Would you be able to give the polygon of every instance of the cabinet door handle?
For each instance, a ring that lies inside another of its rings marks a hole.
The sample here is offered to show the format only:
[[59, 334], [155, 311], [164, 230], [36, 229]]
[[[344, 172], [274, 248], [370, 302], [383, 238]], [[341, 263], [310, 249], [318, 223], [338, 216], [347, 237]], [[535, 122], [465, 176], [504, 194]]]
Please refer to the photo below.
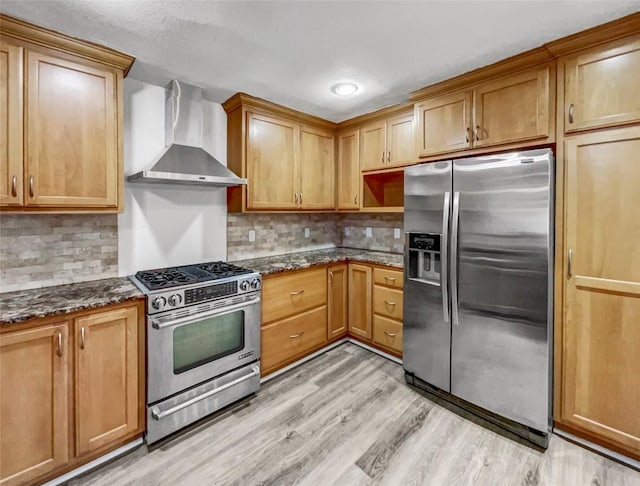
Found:
[[387, 154], [387, 163], [390, 163], [391, 159], [391, 154], [390, 150]]
[[358, 196], [356, 193], [354, 199], [354, 204], [356, 204], [357, 206], [358, 202]]
[[480, 126], [478, 125], [476, 125], [475, 132], [475, 140], [478, 141], [480, 140], [479, 132], [480, 130]]
[[85, 349], [85, 327], [83, 326], [80, 331], [80, 347], [81, 349]]
[[390, 306], [395, 306], [396, 304], [396, 303], [391, 301], [385, 300], [384, 303]]
[[302, 194], [303, 193], [299, 193], [299, 202], [301, 206], [302, 204], [302, 199], [303, 201]]
[[62, 332], [58, 332], [56, 339], [57, 338], [56, 352], [59, 357], [63, 357], [63, 337]]
[[571, 248], [568, 251], [568, 266], [567, 270], [568, 274], [568, 277], [571, 278], [573, 274], [573, 252]]
[[334, 276], [332, 271], [329, 271], [330, 282], [332, 286], [333, 284], [333, 276]]
[[392, 337], [396, 337], [396, 333], [388, 332], [389, 331], [384, 331], [384, 334], [388, 336], [394, 338]]
[[304, 331], [302, 331], [297, 334], [290, 335], [289, 338], [294, 339], [300, 337], [304, 334]]
[[469, 139], [470, 128], [468, 127], [466, 127], [465, 134], [465, 139], [466, 143], [469, 143], [470, 140]]
[[570, 124], [573, 124], [574, 122], [574, 105], [572, 102], [569, 106], [568, 113], [568, 120]]
[[11, 193], [12, 196], [15, 197], [17, 196], [17, 178], [14, 174], [14, 176], [12, 176]]
[[300, 295], [304, 293], [304, 290], [300, 290], [298, 291], [290, 292], [291, 297], [292, 296], [295, 296]]
[[385, 152], [382, 152], [381, 157], [381, 161], [383, 165], [385, 162]]
[[32, 174], [29, 179], [29, 185], [30, 197], [35, 197], [34, 194], [34, 177]]

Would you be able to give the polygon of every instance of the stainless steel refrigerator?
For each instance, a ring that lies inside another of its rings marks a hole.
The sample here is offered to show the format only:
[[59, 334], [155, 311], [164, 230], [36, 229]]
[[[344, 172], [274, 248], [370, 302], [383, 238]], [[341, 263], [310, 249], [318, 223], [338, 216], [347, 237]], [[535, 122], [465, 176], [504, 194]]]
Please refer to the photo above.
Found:
[[405, 172], [405, 242], [403, 360], [407, 381], [509, 430], [546, 448], [551, 424], [551, 395], [553, 252], [553, 194], [554, 160], [550, 149], [542, 149], [424, 164], [407, 168]]

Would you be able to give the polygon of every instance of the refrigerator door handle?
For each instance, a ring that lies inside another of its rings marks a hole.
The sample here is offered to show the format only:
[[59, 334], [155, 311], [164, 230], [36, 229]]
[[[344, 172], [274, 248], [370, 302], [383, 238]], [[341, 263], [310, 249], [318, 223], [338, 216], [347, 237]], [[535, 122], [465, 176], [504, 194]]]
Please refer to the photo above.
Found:
[[444, 195], [443, 222], [442, 221], [443, 228], [442, 232], [443, 236], [441, 244], [441, 282], [442, 300], [444, 323], [449, 324], [449, 307], [448, 284], [448, 267], [447, 263], [448, 259], [448, 242], [449, 238], [448, 234], [450, 206], [450, 192], [446, 191]]
[[452, 323], [457, 326], [458, 324], [458, 268], [458, 238], [459, 216], [460, 192], [454, 192], [453, 206], [451, 240], [450, 278], [451, 282], [451, 305]]

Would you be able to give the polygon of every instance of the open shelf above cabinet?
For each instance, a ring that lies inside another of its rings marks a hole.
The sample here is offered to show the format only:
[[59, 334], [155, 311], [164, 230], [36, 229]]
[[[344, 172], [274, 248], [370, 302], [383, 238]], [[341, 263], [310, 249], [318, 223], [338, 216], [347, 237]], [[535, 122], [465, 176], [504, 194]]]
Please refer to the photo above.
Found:
[[403, 212], [404, 186], [404, 170], [398, 170], [397, 171], [369, 174], [363, 174], [362, 191], [362, 204], [361, 211], [365, 212], [369, 211], [378, 212]]

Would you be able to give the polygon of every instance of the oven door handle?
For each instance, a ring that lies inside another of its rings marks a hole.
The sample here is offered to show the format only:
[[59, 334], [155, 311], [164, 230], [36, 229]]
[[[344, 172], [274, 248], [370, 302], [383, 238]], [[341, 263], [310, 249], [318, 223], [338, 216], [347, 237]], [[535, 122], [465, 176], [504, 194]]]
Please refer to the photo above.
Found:
[[182, 324], [187, 322], [191, 322], [218, 315], [225, 314], [250, 305], [259, 303], [262, 299], [258, 298], [222, 308], [214, 311], [196, 314], [164, 322], [151, 318], [151, 324], [154, 329], [162, 329]]
[[236, 379], [219, 387], [185, 401], [166, 410], [161, 411], [155, 406], [151, 411], [151, 415], [153, 419], [158, 420], [173, 414], [198, 402], [213, 396], [254, 377], [260, 375], [260, 370], [258, 366], [254, 366], [249, 374]]

